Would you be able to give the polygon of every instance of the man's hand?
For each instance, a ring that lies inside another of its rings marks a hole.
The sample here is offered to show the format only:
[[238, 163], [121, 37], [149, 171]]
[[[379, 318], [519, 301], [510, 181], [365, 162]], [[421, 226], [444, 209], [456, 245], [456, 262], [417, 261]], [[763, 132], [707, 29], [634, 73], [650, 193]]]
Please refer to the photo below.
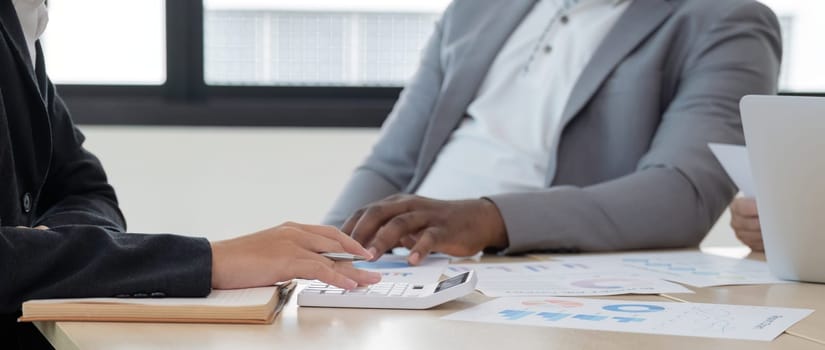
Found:
[[391, 248], [402, 245], [410, 249], [409, 263], [415, 265], [433, 251], [459, 256], [467, 256], [472, 255], [488, 247], [505, 248], [509, 245], [505, 226], [497, 207], [491, 202], [485, 199], [452, 201], [435, 200], [412, 195], [396, 195], [369, 205], [359, 210], [349, 218], [341, 230], [349, 234], [357, 241], [368, 248], [375, 259]]
[[295, 278], [316, 279], [346, 289], [352, 289], [360, 285], [374, 284], [380, 281], [380, 274], [356, 269], [348, 262], [335, 262], [318, 254], [325, 252], [346, 252], [370, 257], [370, 253], [352, 239], [333, 227], [304, 225], [292, 223], [287, 223], [283, 225], [233, 239], [212, 243], [213, 260], [212, 277], [212, 287], [218, 289], [230, 289], [265, 286]]
[[755, 199], [751, 198], [739, 197], [732, 202], [730, 207], [732, 216], [731, 221], [731, 226], [734, 230], [738, 239], [755, 251], [763, 251], [764, 247], [760, 223]]

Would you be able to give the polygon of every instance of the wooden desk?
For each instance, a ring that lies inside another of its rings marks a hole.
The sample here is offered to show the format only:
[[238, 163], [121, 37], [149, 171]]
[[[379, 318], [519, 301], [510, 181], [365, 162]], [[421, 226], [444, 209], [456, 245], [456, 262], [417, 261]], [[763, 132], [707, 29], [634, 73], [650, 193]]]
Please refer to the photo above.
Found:
[[[772, 342], [745, 341], [549, 328], [500, 325], [438, 320], [442, 316], [475, 305], [490, 299], [476, 293], [432, 310], [420, 311], [298, 308], [294, 296], [273, 325], [221, 325], [40, 322], [36, 325], [58, 350], [70, 349], [113, 350], [152, 349], [373, 349], [414, 350], [447, 349], [547, 349], [551, 348], [574, 349], [744, 349], [814, 349], [825, 350], [825, 345], [798, 336], [783, 334]], [[646, 301], [677, 302], [662, 296], [619, 296], [612, 299]], [[485, 257], [485, 261], [507, 261], [507, 259]], [[754, 299], [753, 304], [761, 304]]]

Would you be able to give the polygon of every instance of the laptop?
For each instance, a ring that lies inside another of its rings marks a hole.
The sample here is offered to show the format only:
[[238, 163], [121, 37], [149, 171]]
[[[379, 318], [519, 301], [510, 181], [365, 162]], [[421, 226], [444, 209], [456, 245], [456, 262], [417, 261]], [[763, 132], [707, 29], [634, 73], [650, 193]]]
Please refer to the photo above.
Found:
[[747, 147], [752, 169], [767, 260], [772, 273], [781, 279], [825, 283], [825, 98], [778, 96], [745, 96], [740, 105]]

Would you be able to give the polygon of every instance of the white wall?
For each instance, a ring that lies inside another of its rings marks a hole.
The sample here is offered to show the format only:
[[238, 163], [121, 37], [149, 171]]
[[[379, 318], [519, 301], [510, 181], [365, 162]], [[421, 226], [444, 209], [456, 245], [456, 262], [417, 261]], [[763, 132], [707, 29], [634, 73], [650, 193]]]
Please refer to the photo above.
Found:
[[285, 221], [319, 222], [354, 168], [366, 153], [377, 135], [376, 130], [362, 129], [311, 130], [263, 128], [182, 128], [157, 127], [84, 127], [88, 148], [100, 157], [119, 196], [131, 232], [162, 232], [203, 235], [213, 238], [228, 237], [269, 227]]
[[[377, 137], [376, 129], [223, 128], [117, 127], [86, 127], [87, 147], [100, 157], [118, 194], [131, 232], [190, 234], [218, 239], [251, 232], [289, 220], [310, 223], [318, 222], [332, 203], [353, 170], [366, 154]], [[725, 215], [703, 245], [737, 245], [727, 224], [729, 220]]]

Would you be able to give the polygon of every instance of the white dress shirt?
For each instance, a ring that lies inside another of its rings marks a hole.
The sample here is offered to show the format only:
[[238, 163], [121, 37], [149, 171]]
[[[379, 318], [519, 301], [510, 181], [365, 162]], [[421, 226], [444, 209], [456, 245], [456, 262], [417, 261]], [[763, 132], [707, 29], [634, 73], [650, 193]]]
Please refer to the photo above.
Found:
[[601, 42], [630, 4], [631, 0], [543, 0], [538, 2], [510, 37], [494, 61], [475, 99], [468, 107], [468, 116], [448, 140], [416, 193], [423, 196], [441, 199], [468, 199], [504, 193], [523, 192], [544, 188], [549, 174], [555, 173], [555, 156], [561, 131], [561, 117], [575, 83]]
[[32, 64], [34, 67], [36, 64], [36, 51], [35, 44], [45, 30], [48, 22], [48, 11], [44, 0], [12, 0], [13, 5], [17, 14], [26, 42]]

